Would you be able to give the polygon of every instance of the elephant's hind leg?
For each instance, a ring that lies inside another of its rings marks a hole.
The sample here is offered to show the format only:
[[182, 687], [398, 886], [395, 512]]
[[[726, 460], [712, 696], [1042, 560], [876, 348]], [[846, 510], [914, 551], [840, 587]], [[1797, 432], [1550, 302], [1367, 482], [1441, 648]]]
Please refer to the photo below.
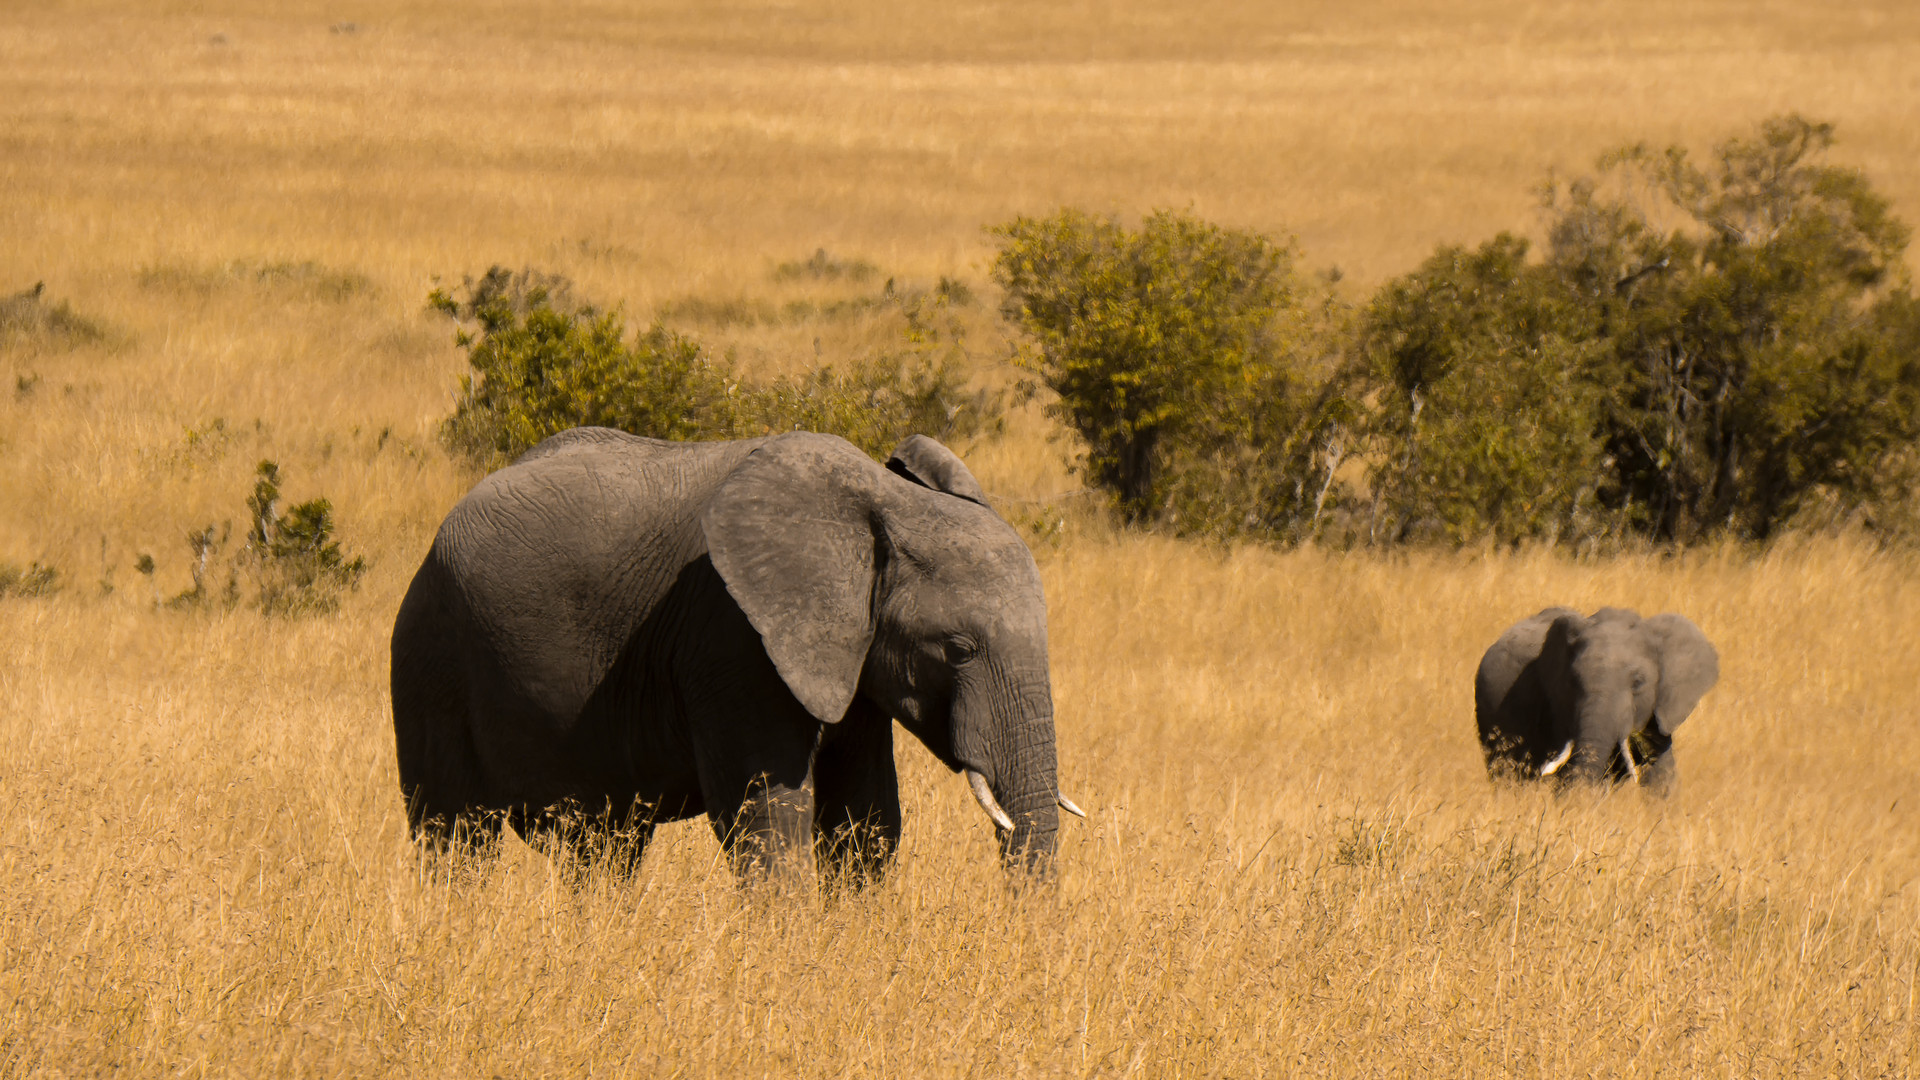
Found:
[[894, 857], [903, 828], [894, 758], [892, 720], [857, 697], [847, 717], [828, 731], [814, 762], [816, 840], [825, 878], [831, 883], [845, 883], [857, 887], [878, 881]]
[[449, 642], [451, 620], [438, 594], [434, 566], [430, 561], [416, 577], [402, 603], [392, 640], [390, 684], [399, 778], [411, 833], [416, 841], [435, 853], [454, 851], [477, 856], [492, 846], [502, 826], [499, 813], [487, 813], [471, 731], [467, 689]]
[[503, 826], [503, 813], [482, 807], [470, 775], [455, 762], [438, 761], [431, 768], [409, 767], [406, 752], [402, 752], [402, 785], [410, 830], [415, 842], [436, 854], [453, 854], [465, 858], [485, 857], [494, 849]]

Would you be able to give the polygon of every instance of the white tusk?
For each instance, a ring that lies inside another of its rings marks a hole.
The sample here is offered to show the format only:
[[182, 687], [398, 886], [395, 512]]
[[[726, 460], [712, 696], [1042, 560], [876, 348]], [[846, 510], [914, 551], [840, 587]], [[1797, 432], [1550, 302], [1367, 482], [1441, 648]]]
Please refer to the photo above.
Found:
[[1011, 831], [1015, 828], [1013, 822], [996, 801], [983, 774], [968, 768], [966, 775], [975, 798], [997, 827], [1002, 830]]
[[1543, 766], [1539, 775], [1543, 777], [1552, 775], [1567, 763], [1574, 751], [1575, 742], [1571, 739], [1563, 749], [1560, 754]]
[[1620, 747], [1623, 759], [1633, 782], [1637, 784], [1639, 780], [1639, 771], [1632, 754], [1630, 737], [1622, 740]]
[[1086, 818], [1086, 813], [1063, 794], [1056, 792], [1057, 802], [1060, 808], [1077, 817]]

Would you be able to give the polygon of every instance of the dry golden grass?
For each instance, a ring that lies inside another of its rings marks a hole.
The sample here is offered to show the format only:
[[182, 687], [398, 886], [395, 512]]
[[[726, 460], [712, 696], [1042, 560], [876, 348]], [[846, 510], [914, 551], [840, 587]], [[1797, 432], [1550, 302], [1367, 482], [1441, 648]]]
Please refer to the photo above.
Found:
[[[1550, 554], [1364, 556], [1219, 550], [1112, 532], [1079, 514], [1037, 548], [1052, 604], [1063, 782], [1094, 818], [1065, 828], [1057, 887], [1014, 895], [992, 862], [990, 832], [959, 783], [903, 744], [908, 833], [896, 874], [870, 894], [830, 901], [738, 893], [703, 823], [672, 826], [636, 881], [568, 886], [545, 860], [515, 845], [497, 864], [426, 873], [404, 836], [384, 689], [386, 636], [396, 602], [438, 519], [472, 480], [434, 442], [461, 360], [421, 303], [431, 281], [503, 262], [557, 268], [640, 319], [680, 296], [785, 298], [768, 269], [824, 245], [914, 282], [985, 275], [982, 224], [1071, 202], [1131, 212], [1162, 204], [1300, 236], [1310, 265], [1340, 264], [1361, 287], [1407, 267], [1433, 245], [1528, 223], [1529, 184], [1625, 138], [1706, 140], [1787, 107], [1841, 122], [1841, 154], [1919, 220], [1920, 14], [1904, 4], [1483, 3], [961, 6], [858, 3], [624, 11], [621, 5], [262, 5], [158, 14], [110, 2], [11, 14], [0, 25], [0, 295], [39, 281], [111, 332], [78, 349], [13, 339], [0, 364], [0, 562], [51, 561], [67, 585], [58, 597], [0, 603], [0, 1075], [630, 1076], [1911, 1075], [1919, 1067], [1920, 877], [1913, 686], [1920, 683], [1920, 567], [1848, 542], [1587, 562]], [[1478, 652], [1508, 623], [1549, 603], [1687, 611], [1722, 647], [1724, 679], [1679, 736], [1681, 791], [1668, 802], [1490, 787], [1473, 744], [1469, 682]], [[301, 621], [153, 609], [187, 584], [186, 529], [238, 517], [256, 460], [279, 459], [292, 497], [331, 496], [346, 544], [374, 567], [340, 615]], [[1028, 413], [968, 457], [1010, 508], [1075, 486], [1044, 423]], [[875, 344], [874, 323], [814, 320], [712, 332], [753, 369], [788, 370]], [[984, 377], [1002, 343], [987, 299], [969, 315]], [[153, 584], [131, 570], [140, 551], [160, 561]]]

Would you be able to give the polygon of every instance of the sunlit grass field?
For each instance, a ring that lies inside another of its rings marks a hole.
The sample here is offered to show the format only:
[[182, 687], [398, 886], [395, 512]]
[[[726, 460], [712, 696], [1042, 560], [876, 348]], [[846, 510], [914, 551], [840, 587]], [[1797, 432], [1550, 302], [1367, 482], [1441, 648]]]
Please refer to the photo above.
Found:
[[[907, 836], [895, 873], [869, 893], [831, 898], [739, 892], [704, 822], [669, 826], [636, 880], [573, 879], [515, 842], [490, 865], [423, 866], [406, 839], [384, 686], [391, 614], [440, 517], [476, 477], [437, 443], [464, 361], [425, 293], [496, 263], [552, 269], [639, 325], [691, 297], [761, 306], [877, 291], [879, 284], [776, 282], [775, 266], [825, 248], [915, 288], [948, 274], [971, 283], [967, 349], [981, 381], [1009, 381], [982, 226], [1067, 203], [1130, 214], [1165, 205], [1299, 239], [1303, 267], [1340, 270], [1353, 299], [1444, 243], [1532, 225], [1533, 185], [1627, 139], [1706, 143], [1787, 108], [1839, 123], [1837, 153], [1920, 222], [1920, 11], [1903, 4], [1594, 3], [901, 5], [469, 4], [70, 5], [0, 12], [0, 298], [35, 284], [102, 328], [99, 340], [0, 337], [0, 563], [58, 567], [56, 595], [0, 600], [0, 1076], [1773, 1076], [1908, 1076], [1920, 1070], [1919, 563], [1848, 537], [1591, 561], [1554, 553], [1235, 551], [1115, 531], [1078, 494], [1069, 444], [1029, 405], [1000, 437], [956, 444], [1009, 515], [1027, 521], [1049, 594], [1063, 786], [1092, 816], [1065, 824], [1055, 885], [1016, 893], [995, 865], [990, 827], [957, 780], [902, 737]], [[1684, 611], [1719, 644], [1723, 679], [1676, 738], [1681, 787], [1672, 799], [1500, 789], [1484, 780], [1470, 716], [1472, 665], [1507, 624], [1552, 603]], [[330, 497], [345, 547], [372, 567], [337, 615], [300, 619], [156, 606], [190, 585], [188, 530], [238, 520], [260, 459], [280, 462], [289, 498]], [[686, 326], [749, 372], [786, 373], [883, 349], [896, 329], [876, 318], [810, 315]]]

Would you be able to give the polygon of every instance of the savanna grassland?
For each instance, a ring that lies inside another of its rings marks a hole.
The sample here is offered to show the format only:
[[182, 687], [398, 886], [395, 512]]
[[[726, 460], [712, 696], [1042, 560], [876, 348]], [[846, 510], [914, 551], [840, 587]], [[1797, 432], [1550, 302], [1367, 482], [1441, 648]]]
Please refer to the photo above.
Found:
[[[51, 595], [0, 597], [0, 1076], [1911, 1076], [1920, 1066], [1919, 562], [1845, 536], [1669, 555], [1230, 549], [1114, 530], [1078, 491], [1069, 445], [1031, 405], [1013, 411], [1004, 434], [956, 445], [1034, 546], [1049, 593], [1063, 788], [1092, 813], [1065, 825], [1054, 886], [1011, 891], [963, 784], [902, 738], [907, 834], [895, 874], [872, 891], [829, 899], [737, 891], [704, 822], [668, 826], [636, 880], [572, 879], [515, 841], [494, 864], [424, 867], [407, 840], [386, 708], [386, 641], [396, 603], [443, 513], [477, 477], [437, 441], [465, 361], [426, 292], [497, 263], [548, 268], [639, 323], [668, 316], [749, 372], [787, 373], [885, 348], [899, 328], [849, 299], [950, 276], [969, 283], [968, 362], [984, 385], [1010, 381], [982, 226], [1069, 203], [1130, 214], [1166, 205], [1300, 239], [1303, 264], [1367, 289], [1433, 249], [1532, 223], [1533, 185], [1627, 139], [1705, 143], [1790, 108], [1839, 124], [1837, 154], [1920, 221], [1920, 12], [1903, 3], [1418, 3], [974, 5], [547, 5], [500, 3], [57, 4], [0, 12], [0, 298], [38, 283], [83, 326], [0, 335], [0, 563], [58, 569]], [[1471, 667], [1505, 625], [1550, 603], [1685, 611], [1720, 645], [1723, 679], [1677, 737], [1681, 789], [1668, 801], [1490, 787], [1471, 733]], [[244, 517], [256, 462], [278, 461], [289, 499], [331, 498], [340, 541], [370, 568], [336, 613], [295, 618], [172, 600], [192, 584], [188, 531]], [[823, 249], [876, 266], [874, 280], [781, 280], [776, 267]]]

